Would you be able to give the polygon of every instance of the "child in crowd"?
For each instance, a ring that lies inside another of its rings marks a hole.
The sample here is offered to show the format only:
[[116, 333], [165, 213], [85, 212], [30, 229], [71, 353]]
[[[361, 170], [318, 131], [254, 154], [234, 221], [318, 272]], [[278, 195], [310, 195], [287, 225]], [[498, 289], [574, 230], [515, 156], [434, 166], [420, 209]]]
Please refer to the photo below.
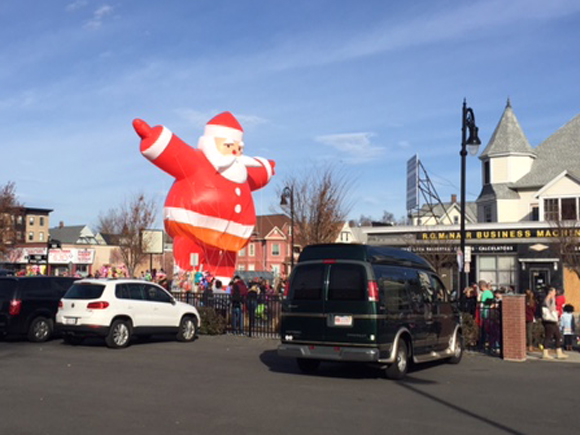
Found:
[[574, 308], [571, 304], [566, 304], [563, 308], [563, 313], [560, 318], [560, 326], [564, 339], [564, 345], [566, 350], [571, 351], [575, 340], [574, 340], [576, 335], [575, 330]]

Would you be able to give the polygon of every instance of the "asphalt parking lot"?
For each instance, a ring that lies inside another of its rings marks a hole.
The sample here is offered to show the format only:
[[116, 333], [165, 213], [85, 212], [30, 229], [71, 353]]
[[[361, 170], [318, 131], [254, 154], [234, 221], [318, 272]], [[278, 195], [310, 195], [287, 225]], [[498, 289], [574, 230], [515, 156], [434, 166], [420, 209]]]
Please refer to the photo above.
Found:
[[467, 354], [459, 366], [438, 363], [414, 369], [403, 382], [386, 381], [378, 369], [361, 365], [325, 364], [317, 375], [308, 376], [300, 374], [293, 360], [281, 359], [276, 354], [277, 340], [223, 336], [215, 337], [203, 336], [193, 343], [180, 343], [164, 338], [136, 344], [124, 350], [110, 350], [97, 340], [76, 347], [65, 345], [59, 340], [39, 345], [25, 342], [0, 341], [0, 371], [2, 378], [0, 401], [0, 434], [7, 434], [307, 434], [417, 434], [421, 433], [442, 434], [468, 433], [473, 434], [533, 434], [577, 431], [580, 418], [575, 410], [580, 392], [580, 364], [556, 364], [540, 361], [512, 363], [476, 354]]

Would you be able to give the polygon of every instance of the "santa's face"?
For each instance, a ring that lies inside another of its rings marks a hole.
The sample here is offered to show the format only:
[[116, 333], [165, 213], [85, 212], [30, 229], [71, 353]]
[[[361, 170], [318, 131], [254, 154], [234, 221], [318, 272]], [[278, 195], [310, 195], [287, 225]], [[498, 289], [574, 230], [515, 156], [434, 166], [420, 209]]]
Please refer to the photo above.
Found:
[[243, 145], [241, 142], [223, 138], [215, 138], [216, 147], [219, 153], [225, 156], [229, 156], [231, 155], [235, 156], [239, 156], [243, 154]]

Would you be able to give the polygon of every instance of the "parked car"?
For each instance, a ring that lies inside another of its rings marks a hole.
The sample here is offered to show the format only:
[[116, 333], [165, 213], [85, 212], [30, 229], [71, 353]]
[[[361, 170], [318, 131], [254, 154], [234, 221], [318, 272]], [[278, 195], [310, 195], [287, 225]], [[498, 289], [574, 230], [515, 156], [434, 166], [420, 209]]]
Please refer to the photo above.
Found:
[[200, 326], [200, 317], [196, 308], [188, 304], [176, 301], [173, 296], [159, 285], [141, 280], [131, 279], [108, 280], [104, 279], [85, 279], [77, 282], [69, 289], [60, 302], [57, 317], [57, 328], [63, 335], [63, 339], [70, 344], [78, 344], [86, 337], [93, 336], [104, 337], [108, 348], [122, 348], [128, 346], [132, 336], [149, 336], [155, 334], [175, 334], [178, 341], [194, 341]]
[[28, 277], [0, 276], [0, 335], [25, 335], [31, 342], [44, 342], [52, 337], [54, 330], [54, 324], [59, 302], [61, 298], [77, 278], [46, 276]]
[[404, 377], [411, 361], [417, 363], [446, 358], [450, 363], [460, 363], [463, 347], [460, 313], [441, 280], [426, 260], [410, 252], [388, 247], [363, 245], [327, 244], [307, 246], [300, 255], [298, 263], [291, 274], [288, 295], [283, 305], [281, 323], [281, 343], [278, 349], [278, 355], [295, 358], [302, 372], [311, 373], [318, 369], [321, 361], [335, 361], [375, 363], [384, 368], [388, 378], [399, 379]]

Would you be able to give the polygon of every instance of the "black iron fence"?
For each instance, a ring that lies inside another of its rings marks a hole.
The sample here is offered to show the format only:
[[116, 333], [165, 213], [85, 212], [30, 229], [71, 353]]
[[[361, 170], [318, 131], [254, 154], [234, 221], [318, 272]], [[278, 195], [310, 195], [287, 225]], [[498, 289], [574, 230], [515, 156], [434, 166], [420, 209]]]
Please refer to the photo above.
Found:
[[185, 302], [198, 308], [211, 308], [225, 320], [225, 333], [255, 337], [278, 338], [281, 313], [282, 298], [277, 295], [260, 295], [256, 298], [244, 296], [239, 303], [233, 302], [229, 294], [210, 294], [186, 292], [173, 292], [173, 296], [180, 301]]
[[462, 312], [463, 322], [463, 332], [465, 341], [468, 348], [477, 351], [483, 352], [495, 356], [502, 357], [503, 342], [502, 325], [502, 307], [500, 301], [491, 301], [487, 303], [480, 303], [474, 304], [466, 309]]

